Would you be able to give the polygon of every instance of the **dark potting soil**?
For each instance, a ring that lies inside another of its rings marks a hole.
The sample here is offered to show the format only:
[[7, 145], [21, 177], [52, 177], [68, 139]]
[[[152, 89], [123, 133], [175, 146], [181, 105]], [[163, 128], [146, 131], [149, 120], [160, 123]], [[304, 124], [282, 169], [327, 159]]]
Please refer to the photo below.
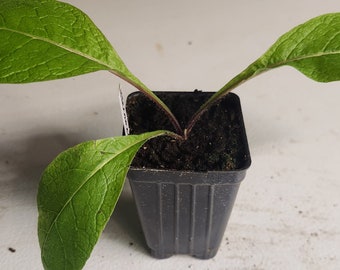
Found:
[[[196, 171], [216, 171], [231, 170], [242, 168], [246, 161], [248, 154], [245, 149], [244, 144], [246, 141], [244, 131], [242, 115], [237, 105], [238, 101], [238, 97], [233, 94], [229, 94], [218, 104], [213, 106], [206, 112], [201, 117], [192, 130], [187, 140], [176, 140], [172, 137], [164, 136], [155, 138], [144, 144], [137, 154], [131, 166], [145, 168], [179, 170]], [[167, 117], [156, 105], [141, 93], [135, 93], [129, 96], [126, 106], [131, 134], [138, 134], [150, 131], [163, 129], [174, 131], [174, 129]], [[194, 113], [213, 93], [197, 91], [191, 92], [155, 92], [168, 106], [177, 118], [183, 129]]]

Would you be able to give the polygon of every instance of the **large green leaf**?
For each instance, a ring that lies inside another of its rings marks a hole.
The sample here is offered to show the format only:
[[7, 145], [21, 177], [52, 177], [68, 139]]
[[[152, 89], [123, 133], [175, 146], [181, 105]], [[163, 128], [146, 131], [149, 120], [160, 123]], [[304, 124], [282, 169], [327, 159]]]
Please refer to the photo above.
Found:
[[38, 189], [38, 207], [39, 213], [38, 232], [42, 258], [45, 269], [66, 270], [75, 270], [83, 267], [100, 235], [111, 215], [121, 192], [128, 168], [135, 154], [144, 142], [151, 138], [165, 134], [165, 131], [156, 131], [139, 135], [132, 135], [86, 142], [69, 149], [62, 153], [48, 166], [43, 175]]
[[56, 79], [78, 75], [99, 70], [112, 70], [118, 73], [126, 73], [127, 69], [113, 48], [101, 32], [83, 12], [71, 5], [53, 0], [1, 0], [0, 5], [0, 82], [11, 83], [18, 83]]
[[25, 83], [64, 78], [101, 70], [108, 70], [131, 84], [151, 98], [169, 115], [170, 119], [179, 133], [181, 129], [176, 118], [165, 104], [147, 87], [129, 71], [110, 43], [87, 15], [72, 5], [54, 0], [0, 0], [0, 83]]
[[327, 82], [340, 80], [340, 13], [333, 13], [317, 17], [293, 29], [281, 37], [254, 65], [254, 69], [256, 69], [256, 73], [269, 69], [278, 67], [284, 65], [289, 65], [296, 68], [310, 78], [320, 82]]
[[286, 65], [294, 67], [310, 78], [320, 82], [327, 82], [340, 80], [340, 13], [330, 13], [312, 19], [294, 28], [282, 36], [258, 59], [230, 81], [204, 104], [194, 118], [195, 119], [214, 102], [222, 97], [242, 83], [255, 76], [271, 69]]

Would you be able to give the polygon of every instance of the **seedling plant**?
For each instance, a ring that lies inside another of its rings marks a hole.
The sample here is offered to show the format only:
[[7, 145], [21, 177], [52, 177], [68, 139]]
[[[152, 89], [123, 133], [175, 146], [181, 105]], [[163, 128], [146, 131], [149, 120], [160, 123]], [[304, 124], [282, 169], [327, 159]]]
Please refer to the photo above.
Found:
[[159, 130], [137, 135], [130, 135], [85, 142], [71, 148], [58, 155], [45, 170], [40, 181], [37, 200], [39, 214], [38, 223], [38, 232], [42, 261], [45, 269], [81, 269], [89, 257], [99, 237], [112, 214], [121, 192], [130, 165], [137, 151], [146, 141], [158, 136], [171, 136], [177, 140], [186, 140], [200, 117], [214, 104], [218, 102], [231, 91], [248, 80], [265, 72], [281, 66], [291, 66], [317, 82], [332, 82], [340, 79], [340, 13], [325, 14], [312, 19], [292, 29], [283, 35], [260, 57], [228, 82], [200, 107], [185, 127], [181, 126], [172, 112], [150, 89], [131, 73], [110, 43], [86, 14], [72, 5], [54, 0], [1, 0], [0, 8], [0, 82], [8, 84], [13, 83], [26, 83], [66, 78], [101, 70], [105, 70], [119, 77], [139, 90], [156, 103], [169, 119], [174, 127], [175, 132]]

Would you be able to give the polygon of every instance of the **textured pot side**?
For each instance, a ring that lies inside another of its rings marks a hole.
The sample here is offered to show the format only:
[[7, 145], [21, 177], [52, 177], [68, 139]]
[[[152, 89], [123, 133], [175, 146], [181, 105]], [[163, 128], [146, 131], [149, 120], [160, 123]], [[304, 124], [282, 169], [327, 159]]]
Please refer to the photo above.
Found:
[[215, 256], [220, 245], [233, 207], [240, 183], [244, 178], [251, 162], [249, 152], [239, 99], [233, 97], [237, 103], [242, 129], [242, 141], [245, 145], [246, 159], [242, 166], [232, 171], [217, 171], [199, 172], [145, 169], [132, 167], [129, 171], [128, 177], [134, 197], [145, 238], [152, 255], [156, 258], [166, 258], [176, 254], [186, 254], [203, 259], [208, 259]]

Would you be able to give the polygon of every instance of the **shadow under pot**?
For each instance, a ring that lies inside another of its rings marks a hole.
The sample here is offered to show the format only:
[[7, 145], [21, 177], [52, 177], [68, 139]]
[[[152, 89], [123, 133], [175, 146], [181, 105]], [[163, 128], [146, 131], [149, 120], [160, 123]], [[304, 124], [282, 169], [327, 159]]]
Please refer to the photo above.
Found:
[[[241, 182], [244, 178], [251, 162], [239, 99], [237, 95], [230, 93], [221, 102], [211, 107], [198, 121], [192, 130], [187, 140], [181, 141], [165, 136], [153, 139], [144, 144], [136, 156], [128, 173], [128, 177], [147, 244], [151, 251], [152, 256], [159, 258], [166, 258], [176, 254], [186, 254], [203, 259], [208, 259], [215, 256], [222, 240], [234, 203]], [[126, 105], [131, 134], [139, 134], [144, 132], [162, 129], [174, 130], [166, 115], [152, 102], [140, 92], [129, 94]], [[173, 112], [183, 128], [193, 114], [213, 93], [209, 92], [193, 91], [195, 92], [155, 92], [164, 101]]]

